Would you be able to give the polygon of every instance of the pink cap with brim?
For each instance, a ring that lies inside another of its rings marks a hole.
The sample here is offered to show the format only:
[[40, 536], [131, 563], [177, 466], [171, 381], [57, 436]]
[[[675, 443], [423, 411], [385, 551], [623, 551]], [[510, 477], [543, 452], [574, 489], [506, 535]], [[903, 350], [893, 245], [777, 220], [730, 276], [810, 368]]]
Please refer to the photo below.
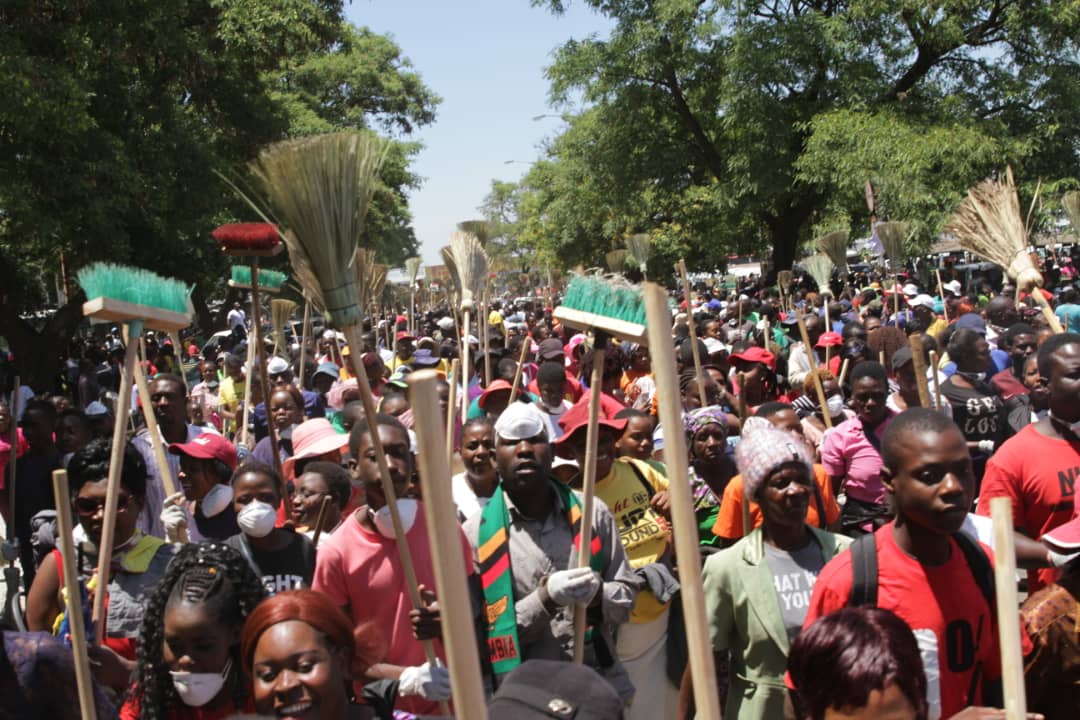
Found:
[[1080, 553], [1080, 492], [1074, 498], [1074, 511], [1072, 519], [1048, 532], [1042, 536], [1042, 542], [1053, 549], [1058, 550], [1063, 554], [1069, 554]]

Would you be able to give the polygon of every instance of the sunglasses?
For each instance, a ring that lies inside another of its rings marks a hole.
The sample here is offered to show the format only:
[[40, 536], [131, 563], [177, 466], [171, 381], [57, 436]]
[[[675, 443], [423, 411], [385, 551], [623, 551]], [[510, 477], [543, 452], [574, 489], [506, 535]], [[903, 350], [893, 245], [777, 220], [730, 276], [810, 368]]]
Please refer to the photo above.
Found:
[[[72, 502], [76, 511], [80, 516], [87, 517], [92, 517], [100, 511], [104, 513], [105, 501], [103, 500], [99, 501], [94, 499], [81, 497], [75, 497]], [[118, 496], [118, 501], [117, 505], [118, 511], [124, 511], [129, 505], [131, 498], [130, 494], [122, 493]]]

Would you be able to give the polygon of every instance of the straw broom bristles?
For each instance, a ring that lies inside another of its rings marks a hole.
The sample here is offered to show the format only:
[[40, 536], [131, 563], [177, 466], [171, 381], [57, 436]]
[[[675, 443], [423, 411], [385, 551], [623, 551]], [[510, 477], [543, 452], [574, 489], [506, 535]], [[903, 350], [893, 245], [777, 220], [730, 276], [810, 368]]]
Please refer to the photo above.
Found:
[[1066, 212], [1075, 233], [1080, 234], [1080, 191], [1069, 191], [1062, 198], [1062, 205]]
[[284, 328], [290, 317], [294, 313], [298, 306], [296, 302], [286, 299], [273, 299], [270, 304], [271, 306], [271, 319], [275, 335], [275, 341], [278, 348], [284, 349], [286, 345], [284, 333]]
[[606, 261], [610, 271], [616, 273], [622, 272], [625, 268], [629, 251], [625, 249], [616, 249], [606, 253]]
[[639, 233], [631, 235], [626, 238], [626, 247], [637, 266], [644, 276], [651, 251], [651, 236], [647, 233]]
[[375, 279], [373, 275], [373, 269], [375, 265], [375, 253], [373, 249], [357, 247], [353, 257], [353, 271], [356, 278], [358, 295], [358, 301], [361, 307], [366, 309], [374, 299], [372, 292], [372, 284]]
[[488, 258], [477, 236], [463, 231], [451, 233], [450, 248], [457, 276], [460, 295], [460, 303], [463, 310], [475, 310], [475, 297], [479, 295], [487, 276]]
[[835, 267], [842, 270], [847, 267], [847, 248], [850, 233], [845, 230], [838, 230], [826, 234], [819, 238], [816, 242], [817, 249], [828, 257], [833, 263]]
[[904, 242], [908, 226], [906, 222], [891, 221], [877, 223], [874, 228], [881, 242], [885, 255], [891, 263], [890, 267], [895, 266], [895, 270], [907, 260], [907, 253]]
[[457, 223], [457, 229], [461, 232], [475, 236], [482, 246], [486, 246], [491, 237], [492, 233], [491, 223], [485, 220], [468, 220]]
[[388, 269], [384, 264], [372, 263], [370, 273], [370, 281], [368, 290], [370, 301], [377, 304], [380, 304], [385, 287]]
[[414, 287], [418, 276], [421, 264], [421, 258], [417, 257], [410, 257], [405, 260], [405, 267], [409, 282], [410, 288]]
[[823, 294], [831, 294], [831, 287], [830, 282], [834, 264], [830, 258], [823, 254], [815, 254], [800, 261], [803, 267], [814, 279], [818, 286], [819, 290]]

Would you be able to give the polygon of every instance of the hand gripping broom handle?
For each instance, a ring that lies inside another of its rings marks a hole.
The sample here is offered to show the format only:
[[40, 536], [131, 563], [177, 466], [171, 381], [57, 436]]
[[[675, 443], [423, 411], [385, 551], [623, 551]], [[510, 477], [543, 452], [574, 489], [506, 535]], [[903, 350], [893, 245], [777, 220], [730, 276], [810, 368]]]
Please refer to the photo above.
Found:
[[[374, 400], [362, 362], [356, 360], [352, 371], [357, 379], [364, 411], [369, 427], [369, 433], [380, 475], [382, 490], [390, 511], [395, 534], [395, 539], [412, 607], [417, 610], [423, 607], [415, 571], [407, 543], [406, 535], [397, 506], [397, 499], [383, 447], [379, 435]], [[361, 328], [355, 324], [343, 328], [350, 349], [355, 349], [350, 355], [350, 360], [360, 357], [359, 349], [363, 347]], [[426, 659], [433, 666], [437, 659], [432, 641], [428, 640], [423, 642]], [[443, 702], [442, 713], [448, 715], [448, 709]]]
[[[665, 442], [670, 444], [668, 458], [669, 478], [682, 480], [670, 484], [672, 522], [676, 556], [679, 560], [681, 592], [686, 628], [708, 628], [702, 581], [702, 572], [697, 523], [694, 512], [688, 477], [686, 438], [684, 432], [674, 431], [682, 426], [681, 411], [673, 351], [669, 336], [670, 318], [664, 289], [653, 283], [646, 283], [644, 293], [650, 350], [652, 354], [661, 425], [669, 430], [665, 436]], [[717, 720], [721, 718], [712, 648], [706, 632], [689, 632], [687, 640], [697, 717], [701, 720]]]
[[689, 334], [691, 341], [692, 354], [701, 406], [705, 408], [708, 404], [702, 374], [702, 367], [697, 340], [696, 325], [693, 315], [691, 296], [691, 288], [686, 269], [685, 261], [680, 259], [677, 266], [684, 290], [684, 295], [686, 303]]
[[[578, 549], [578, 567], [586, 568], [590, 567], [593, 520], [593, 511], [596, 477], [596, 460], [598, 445], [598, 424], [606, 350], [607, 336], [603, 331], [594, 330], [594, 343], [593, 364], [589, 389], [588, 419], [582, 496], [583, 496], [580, 541]], [[587, 604], [580, 604], [575, 607], [574, 616], [574, 634], [573, 657], [574, 663], [583, 664], [586, 624]]]
[[132, 382], [137, 358], [137, 338], [141, 335], [143, 324], [142, 320], [133, 320], [128, 325], [128, 335], [129, 341], [126, 345], [124, 363], [122, 370], [114, 424], [102, 530], [99, 545], [98, 588], [94, 596], [92, 618], [95, 625], [94, 641], [97, 646], [102, 644], [106, 625], [105, 604], [110, 573], [111, 558], [115, 537], [115, 529], [121, 473], [126, 439], [125, 435], [130, 411]]
[[408, 379], [411, 401], [417, 421], [416, 426], [421, 483], [425, 500], [425, 514], [431, 545], [438, 600], [442, 609], [444, 644], [457, 717], [484, 720], [487, 714], [469, 591], [466, 583], [467, 573], [459, 539], [460, 533], [452, 497], [449, 465], [443, 463], [440, 454], [444, 442], [437, 396], [438, 375], [433, 369], [413, 372]]

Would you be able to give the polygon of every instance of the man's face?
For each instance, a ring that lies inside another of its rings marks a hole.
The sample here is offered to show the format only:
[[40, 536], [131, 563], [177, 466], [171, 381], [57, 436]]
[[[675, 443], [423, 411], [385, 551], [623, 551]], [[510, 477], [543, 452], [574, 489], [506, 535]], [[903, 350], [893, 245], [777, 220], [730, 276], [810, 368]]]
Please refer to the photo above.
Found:
[[804, 318], [804, 322], [811, 345], [816, 345], [817, 341], [824, 331], [823, 323], [817, 315], [810, 315]]
[[414, 353], [414, 342], [410, 339], [403, 339], [398, 341], [397, 354], [399, 358], [404, 359], [410, 358]]
[[503, 486], [510, 494], [536, 492], [547, 484], [551, 471], [552, 453], [550, 444], [545, 432], [541, 431], [538, 435], [528, 439], [512, 440], [497, 435], [495, 453], [496, 463]]
[[1009, 354], [1014, 367], [1018, 368], [1022, 368], [1023, 361], [1037, 350], [1037, 335], [1025, 333], [1014, 337], [1009, 347]]
[[566, 381], [564, 376], [558, 380], [549, 382], [539, 383], [538, 386], [543, 403], [550, 408], [555, 408], [560, 406], [564, 398]]
[[327, 392], [328, 393], [334, 382], [334, 378], [326, 373], [317, 373], [313, 379], [313, 386], [317, 392], [324, 396]]
[[[408, 489], [409, 482], [413, 474], [413, 458], [407, 433], [396, 427], [385, 425], [377, 425], [378, 431], [388, 466], [395, 493], [399, 497], [403, 497]], [[360, 439], [354, 472], [357, 478], [363, 482], [368, 506], [375, 511], [387, 504], [382, 488], [381, 479], [374, 449], [368, 434], [364, 434]]]
[[156, 419], [161, 423], [181, 424], [186, 422], [186, 405], [183, 387], [175, 381], [166, 379], [155, 381], [150, 388], [151, 400]]
[[893, 440], [898, 444], [894, 451], [899, 460], [896, 470], [882, 468], [882, 481], [893, 496], [898, 517], [937, 534], [946, 535], [959, 530], [972, 503], [975, 481], [966, 441], [959, 429], [953, 426], [940, 433], [929, 430], [911, 429]]
[[873, 331], [880, 329], [881, 325], [881, 320], [874, 316], [868, 316], [863, 323], [867, 334]]
[[290, 368], [278, 373], [269, 374], [268, 378], [271, 384], [276, 387], [292, 384], [293, 374]]
[[883, 420], [887, 411], [886, 403], [888, 392], [886, 384], [872, 377], [862, 377], [853, 384], [852, 391], [851, 405], [857, 414], [863, 421], [871, 426], [875, 426]]
[[203, 381], [208, 383], [217, 381], [217, 368], [216, 363], [209, 361], [204, 361], [199, 364], [200, 375]]
[[1080, 345], [1071, 343], [1063, 346], [1052, 355], [1049, 376], [1044, 379], [1050, 396], [1050, 409], [1054, 417], [1064, 422], [1071, 423], [1080, 420]]

